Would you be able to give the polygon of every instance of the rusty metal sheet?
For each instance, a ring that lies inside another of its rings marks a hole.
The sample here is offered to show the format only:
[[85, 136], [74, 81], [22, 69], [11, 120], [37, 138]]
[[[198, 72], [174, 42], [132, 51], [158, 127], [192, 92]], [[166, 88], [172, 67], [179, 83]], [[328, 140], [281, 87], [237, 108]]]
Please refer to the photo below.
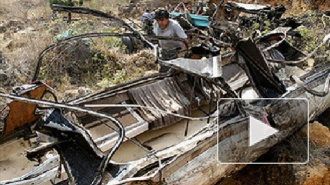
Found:
[[[9, 135], [15, 131], [15, 129], [22, 127], [27, 124], [31, 124], [35, 122], [40, 116], [35, 114], [35, 109], [36, 111], [37, 106], [36, 104], [32, 104], [19, 101], [12, 101], [12, 102], [8, 104], [9, 108], [10, 108], [8, 116], [4, 119], [4, 132], [2, 136], [0, 137], [4, 137]], [[30, 98], [39, 99], [43, 96], [45, 91], [48, 88], [44, 85], [29, 85], [31, 86], [27, 87], [28, 91], [24, 91], [21, 95], [21, 96]]]

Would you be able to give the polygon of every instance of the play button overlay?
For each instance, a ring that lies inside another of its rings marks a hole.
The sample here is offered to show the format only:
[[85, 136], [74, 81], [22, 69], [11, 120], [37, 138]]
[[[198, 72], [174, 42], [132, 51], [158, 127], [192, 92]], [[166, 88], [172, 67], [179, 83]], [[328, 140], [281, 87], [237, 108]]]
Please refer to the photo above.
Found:
[[278, 130], [255, 118], [251, 116], [249, 116], [249, 146], [252, 146], [261, 141], [265, 139], [278, 132]]
[[[309, 130], [308, 126], [309, 120], [309, 104], [307, 99], [274, 99], [262, 98], [256, 99], [222, 98], [218, 101], [217, 110], [218, 115], [217, 124], [217, 151], [218, 162], [222, 164], [306, 164], [309, 160]], [[303, 126], [306, 131], [299, 131]]]

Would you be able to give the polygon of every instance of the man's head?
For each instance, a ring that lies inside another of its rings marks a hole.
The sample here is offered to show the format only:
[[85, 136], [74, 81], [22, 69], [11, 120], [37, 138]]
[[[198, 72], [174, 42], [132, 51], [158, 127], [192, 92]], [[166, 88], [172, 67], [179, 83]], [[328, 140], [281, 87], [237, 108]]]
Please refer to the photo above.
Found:
[[169, 22], [169, 12], [167, 10], [163, 9], [157, 9], [155, 12], [154, 18], [157, 22], [160, 28], [161, 27], [163, 29], [164, 29], [168, 26]]

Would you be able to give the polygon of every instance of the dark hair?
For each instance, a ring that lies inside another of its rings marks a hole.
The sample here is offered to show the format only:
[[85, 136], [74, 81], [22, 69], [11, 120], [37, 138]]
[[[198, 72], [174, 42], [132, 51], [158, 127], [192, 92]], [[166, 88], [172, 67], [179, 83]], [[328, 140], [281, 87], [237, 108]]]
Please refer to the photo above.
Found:
[[164, 18], [168, 19], [169, 17], [169, 12], [165, 9], [157, 9], [155, 12], [154, 19], [160, 19]]
[[151, 11], [148, 9], [146, 9], [146, 12], [149, 13]]

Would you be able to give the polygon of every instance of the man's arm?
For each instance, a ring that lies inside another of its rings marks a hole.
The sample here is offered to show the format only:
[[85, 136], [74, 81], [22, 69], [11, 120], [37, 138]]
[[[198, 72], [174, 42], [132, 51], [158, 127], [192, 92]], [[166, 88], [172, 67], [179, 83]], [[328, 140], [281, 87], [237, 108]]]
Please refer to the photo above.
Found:
[[[176, 22], [174, 28], [175, 31], [177, 36], [184, 39], [188, 44], [188, 39], [186, 34], [185, 33], [183, 29], [179, 24], [179, 23]], [[185, 49], [187, 49], [186, 45], [183, 43], [182, 44], [181, 48], [184, 50]]]
[[153, 31], [156, 36], [158, 36], [158, 26], [157, 28], [158, 25], [156, 21], [156, 19], [153, 23]]
[[[185, 43], [183, 41], [182, 45], [181, 49], [182, 47], [182, 50], [184, 50], [188, 49]], [[187, 44], [189, 40], [187, 39], [189, 38], [184, 38], [184, 39]]]
[[203, 3], [199, 1], [198, 4], [198, 9], [196, 14], [198, 15], [202, 12], [203, 4]]
[[202, 7], [199, 7], [197, 13], [196, 13], [198, 16], [201, 11]]

